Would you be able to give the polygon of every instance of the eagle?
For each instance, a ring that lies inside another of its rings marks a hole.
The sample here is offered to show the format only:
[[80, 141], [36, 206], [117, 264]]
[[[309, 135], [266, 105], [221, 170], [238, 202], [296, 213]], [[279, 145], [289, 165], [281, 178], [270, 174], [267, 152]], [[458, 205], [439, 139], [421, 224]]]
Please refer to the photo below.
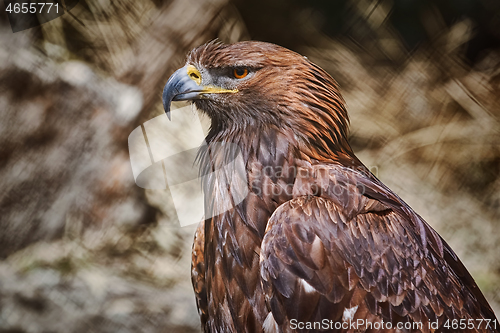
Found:
[[[468, 271], [448, 244], [407, 204], [372, 174], [354, 154], [348, 142], [348, 114], [337, 83], [328, 73], [300, 54], [271, 43], [249, 41], [227, 44], [213, 41], [193, 49], [188, 55], [186, 65], [172, 74], [164, 88], [162, 96], [165, 111], [169, 117], [171, 101], [190, 101], [211, 120], [211, 127], [198, 156], [205, 201], [205, 217], [196, 230], [192, 251], [192, 280], [203, 332], [458, 332], [498, 332], [499, 324], [490, 306]], [[243, 167], [228, 167], [238, 157]], [[241, 200], [236, 200], [239, 192], [245, 194]]]

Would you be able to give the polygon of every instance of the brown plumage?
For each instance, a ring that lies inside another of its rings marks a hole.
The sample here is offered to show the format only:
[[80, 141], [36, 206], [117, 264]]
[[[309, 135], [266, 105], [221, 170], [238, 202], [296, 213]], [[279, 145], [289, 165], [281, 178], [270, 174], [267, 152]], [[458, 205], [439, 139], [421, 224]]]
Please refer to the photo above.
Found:
[[[451, 320], [473, 322], [471, 332], [498, 332], [490, 323], [490, 329], [475, 319], [497, 319], [475, 282], [453, 251], [431, 227], [403, 201], [370, 173], [354, 155], [347, 140], [348, 116], [336, 82], [323, 70], [298, 54], [273, 44], [257, 42], [241, 42], [234, 44], [209, 43], [195, 49], [188, 55], [187, 66], [175, 73], [164, 88], [163, 98], [167, 114], [171, 100], [193, 100], [196, 107], [211, 118], [212, 126], [207, 138], [208, 145], [200, 152], [201, 172], [207, 175], [228, 165], [236, 155], [220, 143], [238, 145], [244, 164], [244, 175], [231, 168], [209, 175], [204, 183], [206, 221], [198, 227], [193, 248], [192, 279], [204, 332], [313, 332], [321, 330], [319, 326], [305, 326], [320, 322], [324, 331], [361, 332], [425, 332], [462, 331], [451, 327]], [[242, 202], [234, 202], [234, 194], [244, 188], [249, 191]], [[423, 324], [409, 329], [395, 329], [399, 323], [410, 325], [415, 322]], [[342, 325], [365, 320], [360, 326]], [[217, 215], [223, 206], [229, 209]]]

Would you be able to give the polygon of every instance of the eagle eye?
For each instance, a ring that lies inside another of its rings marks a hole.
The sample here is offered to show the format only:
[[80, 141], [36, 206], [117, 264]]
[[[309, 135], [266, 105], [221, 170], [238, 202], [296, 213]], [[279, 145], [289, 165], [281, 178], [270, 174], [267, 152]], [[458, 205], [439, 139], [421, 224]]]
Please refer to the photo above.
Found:
[[246, 68], [236, 68], [233, 70], [233, 74], [235, 78], [240, 79], [241, 79], [247, 76], [248, 74], [248, 69]]

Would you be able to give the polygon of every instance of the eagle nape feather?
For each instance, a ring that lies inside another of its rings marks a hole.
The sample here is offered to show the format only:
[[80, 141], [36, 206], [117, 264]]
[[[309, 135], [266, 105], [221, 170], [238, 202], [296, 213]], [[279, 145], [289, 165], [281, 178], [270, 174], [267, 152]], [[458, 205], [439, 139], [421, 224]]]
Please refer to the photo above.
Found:
[[[498, 332], [498, 324], [494, 313], [472, 277], [448, 244], [407, 204], [366, 169], [353, 152], [347, 139], [349, 121], [344, 101], [335, 80], [325, 71], [297, 53], [270, 43], [249, 41], [230, 44], [211, 42], [196, 48], [188, 54], [186, 64], [172, 75], [163, 90], [163, 104], [168, 115], [172, 100], [190, 100], [200, 111], [210, 117], [212, 125], [199, 156], [202, 175], [212, 173], [202, 183], [205, 196], [205, 220], [197, 229], [193, 246], [192, 279], [203, 330], [211, 332], [457, 332], [452, 323], [465, 323], [467, 332]], [[225, 146], [238, 146], [244, 164], [243, 168], [228, 168], [234, 157]], [[235, 199], [243, 189], [247, 193], [241, 201]]]

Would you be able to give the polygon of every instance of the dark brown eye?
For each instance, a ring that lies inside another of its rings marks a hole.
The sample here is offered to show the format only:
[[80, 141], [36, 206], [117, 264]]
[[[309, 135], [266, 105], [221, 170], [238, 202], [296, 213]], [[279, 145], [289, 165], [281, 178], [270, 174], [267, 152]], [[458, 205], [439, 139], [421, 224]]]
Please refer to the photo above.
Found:
[[248, 74], [248, 69], [246, 68], [235, 68], [233, 71], [234, 77], [238, 79], [241, 79], [247, 76]]

